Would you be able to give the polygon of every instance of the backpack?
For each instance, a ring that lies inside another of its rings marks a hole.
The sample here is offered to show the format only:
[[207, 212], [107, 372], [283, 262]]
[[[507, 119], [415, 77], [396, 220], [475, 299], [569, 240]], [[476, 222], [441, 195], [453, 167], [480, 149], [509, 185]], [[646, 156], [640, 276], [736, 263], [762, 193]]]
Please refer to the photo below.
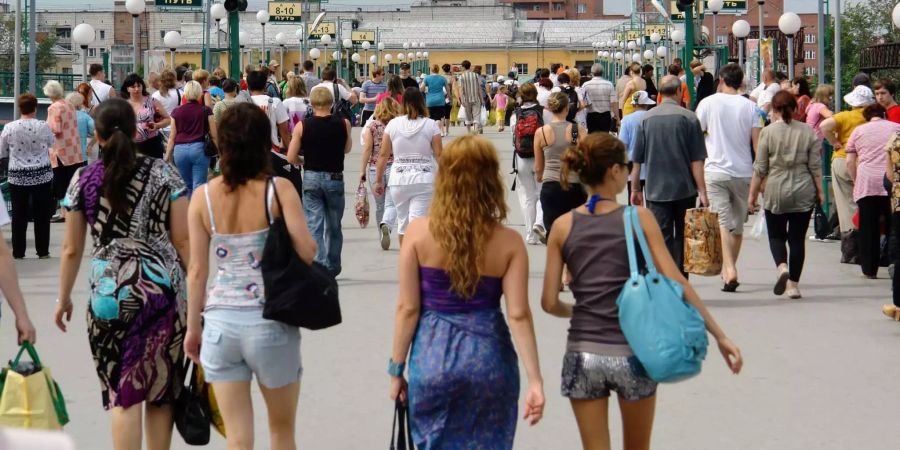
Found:
[[578, 111], [579, 103], [579, 98], [577, 92], [575, 88], [571, 86], [560, 87], [562, 92], [567, 95], [569, 101], [568, 112], [566, 117], [566, 121], [573, 122]]
[[514, 82], [513, 82], [506, 85], [507, 87], [507, 94], [510, 99], [514, 102], [517, 101], [518, 87], [518, 85]]
[[537, 105], [527, 108], [516, 108], [515, 112], [516, 116], [516, 124], [513, 136], [513, 140], [515, 152], [521, 158], [534, 158], [534, 138], [536, 131], [544, 125], [543, 120], [543, 106]]
[[332, 114], [343, 118], [349, 120], [352, 126], [355, 121], [351, 103], [340, 96], [339, 88], [337, 83], [333, 81], [333, 90], [334, 102], [332, 108]]
[[274, 83], [268, 82], [267, 81], [266, 87], [266, 91], [269, 96], [275, 98], [282, 100], [282, 95], [280, 90]]

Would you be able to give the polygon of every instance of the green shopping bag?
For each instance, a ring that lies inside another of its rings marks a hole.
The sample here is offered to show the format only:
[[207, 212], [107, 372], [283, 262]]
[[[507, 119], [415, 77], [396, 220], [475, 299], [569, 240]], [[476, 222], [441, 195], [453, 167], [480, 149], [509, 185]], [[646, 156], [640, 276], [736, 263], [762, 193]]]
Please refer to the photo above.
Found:
[[[14, 360], [0, 372], [0, 425], [13, 427], [57, 430], [68, 423], [69, 419], [64, 400], [58, 385], [53, 379], [49, 369], [43, 366], [33, 346], [27, 340], [22, 345]], [[21, 361], [22, 354], [27, 351], [32, 362]]]

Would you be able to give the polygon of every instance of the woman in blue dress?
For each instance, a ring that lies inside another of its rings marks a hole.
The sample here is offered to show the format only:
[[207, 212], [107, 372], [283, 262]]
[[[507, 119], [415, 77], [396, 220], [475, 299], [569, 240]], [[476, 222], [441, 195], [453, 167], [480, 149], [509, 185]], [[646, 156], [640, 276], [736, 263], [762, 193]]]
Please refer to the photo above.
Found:
[[[523, 240], [518, 232], [502, 225], [507, 213], [505, 194], [495, 148], [482, 138], [467, 135], [452, 142], [441, 154], [430, 215], [410, 223], [401, 249], [399, 273], [400, 288], [392, 353], [388, 370], [392, 377], [390, 398], [408, 401], [413, 440], [419, 449], [511, 449], [515, 433], [520, 380], [517, 357], [510, 333], [522, 357], [528, 380], [523, 417], [533, 426], [543, 415], [544, 398], [527, 287], [528, 259]], [[505, 297], [509, 328], [502, 317], [500, 298]], [[408, 385], [403, 375], [408, 352], [410, 369]]]

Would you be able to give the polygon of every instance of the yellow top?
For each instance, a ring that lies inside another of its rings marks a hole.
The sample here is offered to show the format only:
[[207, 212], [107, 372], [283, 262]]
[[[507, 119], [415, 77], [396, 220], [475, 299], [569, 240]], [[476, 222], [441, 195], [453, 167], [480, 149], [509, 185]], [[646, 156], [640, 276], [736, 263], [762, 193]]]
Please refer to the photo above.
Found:
[[855, 108], [850, 111], [846, 111], [835, 114], [833, 117], [836, 123], [835, 130], [842, 149], [835, 150], [832, 156], [832, 160], [839, 158], [846, 158], [846, 146], [852, 132], [856, 127], [866, 122], [863, 113], [863, 108]]
[[630, 98], [625, 101], [625, 103], [622, 108], [622, 113], [623, 117], [627, 116], [632, 113], [635, 112], [635, 108]]

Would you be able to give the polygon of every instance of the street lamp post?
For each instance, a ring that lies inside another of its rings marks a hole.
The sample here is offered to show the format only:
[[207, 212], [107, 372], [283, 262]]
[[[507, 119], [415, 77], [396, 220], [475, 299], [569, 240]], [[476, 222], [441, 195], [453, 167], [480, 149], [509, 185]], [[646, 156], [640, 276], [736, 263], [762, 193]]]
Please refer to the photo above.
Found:
[[745, 20], [738, 20], [733, 23], [732, 28], [732, 33], [738, 41], [738, 63], [742, 70], [745, 70], [744, 63], [744, 46], [746, 37], [748, 36], [751, 28], [749, 23]]
[[385, 45], [383, 42], [379, 42], [377, 46], [377, 52], [380, 59], [380, 56], [384, 50], [385, 49]]
[[671, 38], [673, 46], [673, 50], [675, 54], [675, 57], [679, 57], [679, 50], [678, 46], [684, 43], [685, 34], [682, 30], [676, 29], [671, 32]]
[[757, 0], [758, 8], [758, 35], [759, 43], [757, 47], [758, 56], [757, 69], [757, 73], [759, 78], [760, 79], [756, 81], [761, 81], [762, 73], [762, 40], [765, 38], [764, 33], [764, 10], [765, 0]]
[[309, 50], [309, 55], [313, 60], [314, 64], [316, 67], [317, 74], [319, 74], [317, 61], [320, 56], [320, 50], [317, 48], [313, 48]]
[[[653, 51], [658, 54], [659, 43], [663, 37], [659, 33], [653, 32], [650, 36], [650, 40], [654, 48]], [[658, 84], [660, 77], [660, 73], [661, 71], [657, 60], [654, 65], [655, 67], [656, 82]], [[656, 59], [659, 59], [658, 55]]]
[[349, 80], [351, 71], [351, 54], [353, 46], [352, 40], [348, 38], [344, 38], [342, 42], [343, 49], [346, 53], [348, 59], [347, 70], [347, 76]]
[[138, 33], [139, 29], [138, 18], [145, 10], [145, 4], [144, 0], [126, 0], [125, 5], [126, 9], [132, 16], [133, 46], [133, 58], [132, 72], [137, 74], [138, 58]]
[[171, 66], [174, 70], [175, 64], [175, 53], [177, 49], [182, 43], [182, 37], [179, 31], [170, 31], [165, 34], [164, 39], [164, 43], [166, 47], [170, 49], [170, 54]]
[[217, 49], [221, 48], [220, 35], [220, 24], [221, 20], [227, 17], [228, 12], [225, 8], [223, 4], [217, 3], [212, 5], [210, 11], [211, 16], [216, 23], [216, 33], [217, 43], [216, 47]]
[[357, 53], [353, 53], [350, 58], [353, 63], [354, 67], [353, 71], [354, 77], [358, 79], [357, 73], [359, 69], [359, 63], [361, 56]]
[[327, 67], [328, 61], [328, 51], [327, 49], [332, 40], [331, 36], [328, 34], [323, 34], [320, 38], [320, 43], [323, 45], [325, 58], [324, 63]]
[[[95, 30], [91, 25], [84, 23], [78, 25], [73, 29], [72, 36], [73, 42], [82, 49], [82, 61], [83, 81], [88, 82], [87, 60], [88, 46], [95, 41]], [[16, 54], [20, 53], [17, 48]]]
[[717, 16], [719, 12], [723, 9], [724, 5], [724, 0], [709, 0], [707, 8], [712, 14], [712, 33], [711, 35], [712, 45], [717, 45]]
[[[842, 77], [841, 38], [841, 0], [835, 0], [834, 27], [834, 86], [835, 90], [834, 101], [835, 103], [833, 111], [838, 112], [842, 109]], [[819, 55], [820, 59], [823, 56]]]
[[[260, 23], [262, 31], [262, 45], [261, 43], [262, 51], [262, 59], [267, 60], [266, 47], [266, 32], [265, 27], [270, 18], [269, 12], [265, 10], [261, 10], [257, 12], [256, 17], [257, 21]], [[262, 63], [266, 65], [266, 60]]]
[[240, 64], [241, 70], [244, 70], [244, 63], [243, 59], [244, 53], [243, 53], [245, 48], [249, 42], [249, 36], [245, 31], [240, 31], [238, 34], [240, 50]]
[[801, 19], [796, 13], [786, 12], [779, 19], [778, 25], [781, 32], [787, 36], [788, 75], [788, 76], [792, 81], [794, 77], [794, 49], [793, 40], [794, 36], [799, 30], [801, 26]]
[[288, 43], [289, 39], [288, 35], [282, 32], [277, 33], [275, 39], [280, 48], [280, 65], [284, 71], [284, 61], [285, 47]]
[[364, 51], [363, 59], [365, 62], [364, 77], [368, 77], [370, 73], [370, 68], [369, 66], [370, 60], [368, 55], [368, 51], [371, 47], [371, 42], [365, 41], [360, 45]]

